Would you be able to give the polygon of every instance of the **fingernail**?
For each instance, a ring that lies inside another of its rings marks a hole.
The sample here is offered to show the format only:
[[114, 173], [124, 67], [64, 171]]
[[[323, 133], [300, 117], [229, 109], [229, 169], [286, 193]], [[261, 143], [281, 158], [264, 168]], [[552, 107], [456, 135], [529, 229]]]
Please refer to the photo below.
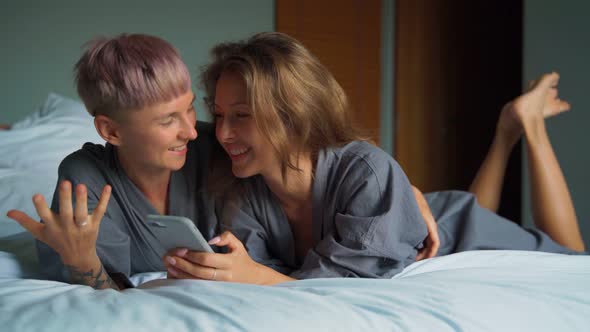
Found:
[[171, 265], [175, 265], [176, 264], [176, 260], [173, 258], [169, 256], [167, 257], [166, 258], [167, 262], [171, 264]]
[[221, 241], [221, 238], [218, 236], [217, 236], [213, 238], [209, 241], [207, 242], [212, 245], [217, 243]]
[[176, 253], [177, 256], [184, 257], [188, 251], [188, 249], [184, 248], [177, 250]]
[[171, 268], [168, 268], [168, 273], [174, 276], [177, 276], [178, 275], [175, 269]]

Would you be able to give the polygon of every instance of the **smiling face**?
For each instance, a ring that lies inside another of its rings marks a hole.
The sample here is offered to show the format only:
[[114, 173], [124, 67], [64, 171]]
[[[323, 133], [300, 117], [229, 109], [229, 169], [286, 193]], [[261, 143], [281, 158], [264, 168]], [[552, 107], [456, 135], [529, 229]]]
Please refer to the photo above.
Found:
[[154, 105], [135, 111], [128, 111], [124, 118], [116, 123], [119, 138], [117, 142], [118, 156], [127, 172], [144, 172], [155, 173], [178, 170], [185, 164], [187, 149], [187, 143], [197, 137], [196, 126], [196, 114], [193, 106], [194, 98], [194, 93], [190, 90], [184, 94], [167, 102]]
[[277, 169], [278, 162], [274, 154], [270, 142], [262, 135], [257, 126], [248, 102], [246, 86], [240, 75], [230, 71], [224, 71], [216, 83], [215, 104], [214, 112], [216, 124], [216, 135], [218, 140], [232, 160], [232, 172], [237, 177], [244, 178], [259, 174], [266, 174]]

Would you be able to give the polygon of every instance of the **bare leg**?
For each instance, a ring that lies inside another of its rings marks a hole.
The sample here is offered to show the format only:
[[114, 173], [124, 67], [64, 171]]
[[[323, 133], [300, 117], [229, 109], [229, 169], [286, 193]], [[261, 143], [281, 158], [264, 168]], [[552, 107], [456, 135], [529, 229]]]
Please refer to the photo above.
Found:
[[556, 73], [552, 73], [543, 76], [531, 91], [520, 97], [514, 102], [514, 110], [522, 125], [527, 142], [527, 150], [529, 169], [531, 180], [532, 211], [536, 226], [547, 234], [557, 242], [571, 249], [581, 251], [585, 249], [579, 228], [576, 214], [567, 185], [547, 134], [544, 120], [545, 116], [559, 113], [570, 108], [568, 103], [557, 98], [557, 84], [560, 76]]
[[[494, 212], [498, 210], [503, 182], [506, 168], [510, 155], [515, 144], [519, 142], [523, 132], [522, 122], [514, 108], [514, 104], [518, 98], [504, 105], [499, 118], [493, 142], [469, 189], [476, 197], [480, 205]], [[544, 112], [544, 117], [550, 117], [560, 112]], [[531, 90], [536, 82], [531, 82], [530, 87]]]
[[523, 131], [527, 140], [527, 152], [531, 185], [533, 214], [536, 226], [547, 234], [557, 242], [573, 250], [583, 251], [584, 247], [571, 197], [562, 172], [547, 135], [544, 119], [568, 110], [571, 106], [566, 102], [558, 99], [556, 86], [559, 79], [558, 73], [546, 74], [533, 84], [531, 90], [516, 99], [504, 107], [498, 125], [494, 142], [471, 187], [470, 191], [475, 193], [481, 205], [494, 211], [497, 209], [507, 160], [513, 146], [517, 142]]
[[494, 212], [498, 209], [505, 171], [510, 154], [514, 146], [519, 140], [522, 134], [522, 130], [516, 119], [512, 110], [513, 102], [504, 105], [497, 127], [495, 137], [489, 150], [469, 189], [476, 197], [480, 205]]

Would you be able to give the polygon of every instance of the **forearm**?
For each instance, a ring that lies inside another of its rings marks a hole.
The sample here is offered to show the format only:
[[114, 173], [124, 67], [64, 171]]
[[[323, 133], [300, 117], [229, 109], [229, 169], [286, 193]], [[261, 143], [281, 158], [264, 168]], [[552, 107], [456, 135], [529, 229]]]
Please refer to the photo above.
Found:
[[469, 189], [476, 197], [480, 205], [494, 212], [498, 210], [506, 166], [512, 149], [514, 145], [518, 140], [510, 139], [497, 133], [493, 142]]
[[584, 244], [579, 229], [576, 215], [572, 200], [564, 177], [546, 132], [544, 121], [525, 126], [525, 137], [526, 135], [531, 188], [533, 217], [538, 228], [551, 235], [555, 241], [572, 249], [582, 251], [584, 250]]
[[97, 255], [93, 255], [89, 259], [81, 260], [64, 260], [64, 264], [69, 272], [70, 283], [77, 284], [87, 285], [96, 289], [113, 289], [118, 290], [121, 288], [111, 279]]
[[285, 282], [293, 281], [297, 280], [272, 269], [266, 266], [260, 264], [258, 268], [259, 270], [258, 272], [261, 277], [259, 284], [264, 285], [273, 285]]

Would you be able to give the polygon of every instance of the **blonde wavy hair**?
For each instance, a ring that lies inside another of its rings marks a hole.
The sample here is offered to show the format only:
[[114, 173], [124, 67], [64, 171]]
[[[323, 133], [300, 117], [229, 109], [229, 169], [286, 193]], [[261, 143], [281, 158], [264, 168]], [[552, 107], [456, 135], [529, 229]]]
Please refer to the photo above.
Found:
[[299, 170], [292, 157], [302, 152], [309, 152], [315, 158], [318, 152], [328, 147], [341, 146], [355, 140], [367, 140], [351, 122], [350, 106], [344, 91], [327, 68], [322, 65], [318, 59], [297, 40], [285, 34], [276, 32], [264, 32], [255, 35], [244, 41], [224, 43], [219, 44], [211, 50], [212, 62], [203, 68], [201, 74], [201, 83], [205, 91], [205, 102], [210, 112], [214, 113], [214, 104], [217, 81], [223, 72], [232, 71], [241, 77], [246, 86], [248, 102], [257, 127], [268, 140], [279, 157], [282, 165], [282, 173], [284, 178], [287, 168]]

